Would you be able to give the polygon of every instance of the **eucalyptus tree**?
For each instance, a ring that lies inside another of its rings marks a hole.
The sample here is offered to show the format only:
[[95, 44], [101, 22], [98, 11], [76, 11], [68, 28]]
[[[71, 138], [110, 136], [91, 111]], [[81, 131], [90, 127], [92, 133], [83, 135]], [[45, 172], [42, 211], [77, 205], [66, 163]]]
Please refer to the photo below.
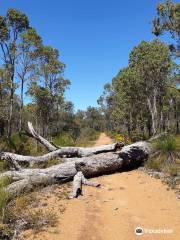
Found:
[[126, 132], [122, 129], [127, 129], [128, 134], [131, 138], [132, 137], [134, 132], [144, 135], [144, 133], [146, 125], [146, 121], [144, 117], [145, 114], [147, 113], [146, 108], [145, 94], [142, 90], [142, 86], [140, 84], [139, 77], [135, 68], [129, 67], [122, 69], [115, 78], [113, 78], [112, 82], [112, 86], [114, 90], [114, 101], [116, 102], [116, 106], [113, 111], [112, 115], [115, 123], [117, 127], [116, 128], [119, 126], [119, 131], [124, 132]]
[[131, 51], [129, 59], [129, 66], [136, 69], [138, 76], [139, 84], [140, 88], [139, 91], [146, 95], [146, 100], [149, 111], [151, 115], [152, 123], [152, 132], [154, 136], [157, 132], [159, 121], [159, 113], [162, 113], [163, 99], [166, 93], [168, 82], [169, 84], [169, 77], [171, 73], [172, 69], [172, 64], [171, 57], [169, 49], [167, 45], [157, 40], [153, 40], [152, 42], [147, 42], [143, 41]]
[[20, 91], [20, 97], [21, 101], [19, 117], [19, 131], [23, 130], [22, 129], [22, 118], [24, 103], [24, 83], [31, 79], [32, 75], [32, 72], [36, 71], [35, 70], [37, 61], [36, 60], [36, 52], [40, 47], [42, 43], [41, 37], [37, 34], [36, 30], [32, 28], [30, 28], [19, 36], [21, 40], [18, 46], [18, 54], [19, 56], [17, 60], [18, 65], [17, 70], [18, 77], [19, 77], [21, 82], [20, 85], [21, 90]]
[[[39, 76], [39, 80], [34, 83], [34, 82], [30, 85], [29, 92], [33, 98], [37, 105], [38, 116], [40, 113], [39, 119], [42, 120], [42, 127], [44, 135], [51, 135], [52, 129], [54, 128], [53, 124], [58, 125], [59, 117], [59, 113], [62, 109], [61, 108], [64, 102], [64, 94], [66, 87], [70, 84], [69, 80], [64, 79], [63, 74], [65, 66], [59, 59], [59, 54], [58, 50], [51, 47], [52, 46], [46, 46], [42, 45], [36, 50], [35, 54], [37, 61], [37, 75]], [[58, 129], [57, 125], [55, 129]]]
[[107, 130], [111, 131], [114, 130], [115, 124], [114, 125], [114, 120], [112, 116], [112, 113], [115, 108], [116, 103], [114, 97], [114, 90], [112, 86], [112, 84], [108, 83], [104, 85], [104, 89], [102, 95], [98, 98], [97, 103], [98, 103], [100, 107], [100, 111], [103, 113], [104, 117], [105, 125]]
[[0, 68], [0, 137], [4, 135], [5, 126], [8, 118], [7, 113], [7, 105], [8, 107], [7, 98], [7, 85], [6, 81], [5, 70], [2, 68]]
[[12, 131], [12, 122], [13, 110], [14, 94], [16, 86], [15, 83], [15, 79], [16, 61], [18, 56], [17, 53], [18, 48], [18, 44], [20, 40], [20, 35], [28, 29], [29, 25], [29, 21], [26, 15], [23, 13], [15, 9], [8, 9], [7, 13], [5, 17], [1, 16], [0, 17], [0, 44], [1, 54], [2, 60], [7, 71], [9, 76], [10, 98], [9, 108], [8, 127], [8, 135], [10, 138]]
[[[34, 118], [40, 123], [37, 125], [41, 126], [42, 131], [42, 135], [47, 136], [48, 134], [49, 116], [52, 107], [51, 104], [51, 95], [47, 88], [44, 87], [37, 84], [38, 83], [33, 83], [29, 89], [29, 93], [31, 96], [36, 107], [35, 110], [36, 110]], [[39, 130], [40, 132], [40, 129]]]
[[86, 124], [86, 127], [88, 127], [96, 131], [104, 131], [105, 127], [104, 121], [104, 117], [101, 112], [98, 108], [89, 106], [85, 112], [85, 116], [84, 120]]

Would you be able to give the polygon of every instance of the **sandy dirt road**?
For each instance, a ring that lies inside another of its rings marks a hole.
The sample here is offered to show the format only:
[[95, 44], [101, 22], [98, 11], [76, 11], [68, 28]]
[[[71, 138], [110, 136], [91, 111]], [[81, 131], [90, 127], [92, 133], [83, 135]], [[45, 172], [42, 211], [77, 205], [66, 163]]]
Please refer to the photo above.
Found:
[[[138, 239], [157, 240], [180, 240], [180, 201], [176, 198], [175, 194], [172, 190], [168, 190], [167, 186], [162, 184], [160, 180], [152, 178], [144, 173], [134, 169], [133, 171], [104, 176], [92, 180], [102, 184], [102, 188], [97, 189], [90, 187], [83, 187], [83, 195], [77, 199], [67, 200], [63, 200], [59, 202], [53, 202], [53, 196], [48, 200], [50, 205], [55, 204], [56, 214], [59, 214], [59, 222], [53, 231], [52, 228], [47, 229], [43, 232], [29, 235], [25, 239], [54, 240], [134, 240]], [[170, 232], [168, 233], [145, 233], [139, 237], [135, 233], [135, 228], [139, 226], [145, 230], [165, 230]], [[103, 133], [102, 133], [96, 143], [96, 146], [109, 143], [112, 141]], [[58, 213], [58, 204], [64, 205], [66, 209], [63, 214]]]

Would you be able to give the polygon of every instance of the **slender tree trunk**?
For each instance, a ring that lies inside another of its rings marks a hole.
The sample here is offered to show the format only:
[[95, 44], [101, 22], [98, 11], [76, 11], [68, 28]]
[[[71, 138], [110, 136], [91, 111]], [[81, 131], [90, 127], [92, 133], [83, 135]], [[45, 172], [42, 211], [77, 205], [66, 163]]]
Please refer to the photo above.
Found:
[[57, 113], [56, 111], [57, 115], [57, 119], [56, 130], [56, 135], [60, 134], [59, 133], [59, 106], [57, 101], [56, 109]]
[[152, 131], [153, 135], [156, 135], [157, 131], [158, 124], [158, 120], [157, 105], [157, 91], [158, 90], [154, 89], [153, 96], [148, 98], [147, 101], [148, 105], [152, 120]]
[[24, 96], [24, 79], [21, 79], [21, 103], [20, 108], [19, 123], [19, 132], [23, 131], [22, 130], [22, 117], [23, 113], [24, 101], [23, 94]]
[[176, 129], [175, 130], [176, 134], [179, 134], [180, 133], [179, 124], [179, 116], [178, 105], [176, 100], [174, 100], [175, 108], [174, 106], [175, 110], [175, 120], [176, 124], [174, 125], [176, 125]]
[[8, 138], [10, 138], [12, 133], [12, 119], [13, 113], [14, 97], [14, 69], [12, 74], [11, 72], [10, 87], [10, 99], [9, 112], [8, 127]]

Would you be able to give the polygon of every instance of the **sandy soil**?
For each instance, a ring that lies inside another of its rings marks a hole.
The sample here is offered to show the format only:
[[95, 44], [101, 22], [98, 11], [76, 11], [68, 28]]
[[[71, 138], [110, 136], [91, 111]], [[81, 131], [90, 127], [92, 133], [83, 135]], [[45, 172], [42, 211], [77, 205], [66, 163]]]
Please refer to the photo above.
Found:
[[[90, 187], [83, 187], [83, 196], [72, 200], [64, 199], [59, 201], [53, 196], [51, 196], [46, 200], [47, 208], [54, 206], [55, 211], [59, 218], [56, 228], [48, 228], [43, 232], [32, 234], [32, 231], [25, 234], [25, 239], [30, 240], [34, 239], [45, 240], [127, 240], [141, 239], [154, 240], [176, 240], [180, 239], [180, 201], [176, 198], [175, 193], [166, 186], [162, 184], [160, 180], [152, 178], [144, 173], [137, 170], [133, 170], [135, 171], [114, 174], [93, 179], [93, 180], [102, 184], [102, 188], [97, 189]], [[143, 231], [150, 230], [162, 229], [173, 231], [172, 233], [145, 233], [139, 237], [135, 235], [135, 228], [139, 226], [145, 230]], [[109, 143], [112, 141], [103, 133], [102, 133], [96, 143], [96, 146]], [[63, 206], [67, 209], [64, 212], [58, 211], [58, 206]], [[60, 190], [61, 186], [56, 191], [56, 195]]]

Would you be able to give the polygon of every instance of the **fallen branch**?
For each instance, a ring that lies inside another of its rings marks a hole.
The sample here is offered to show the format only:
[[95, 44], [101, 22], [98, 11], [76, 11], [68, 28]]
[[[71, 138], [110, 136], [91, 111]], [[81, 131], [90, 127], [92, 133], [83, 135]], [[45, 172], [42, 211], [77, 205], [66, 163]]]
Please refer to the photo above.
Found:
[[85, 185], [96, 187], [98, 187], [101, 185], [90, 181], [89, 181], [86, 179], [81, 171], [80, 171], [74, 176], [73, 185], [73, 189], [71, 195], [70, 193], [70, 198], [76, 198], [80, 195], [82, 195], [82, 187], [83, 183]]
[[31, 122], [28, 122], [28, 127], [29, 131], [32, 136], [33, 137], [43, 145], [45, 146], [47, 150], [51, 152], [52, 151], [54, 151], [58, 149], [58, 148], [53, 145], [47, 140], [41, 136], [35, 131]]
[[31, 165], [32, 167], [34, 164], [35, 163], [40, 163], [45, 162], [51, 159], [60, 158], [62, 158], [69, 157], [67, 158], [78, 157], [80, 158], [86, 156], [90, 156], [94, 154], [104, 153], [109, 152], [114, 152], [124, 146], [124, 143], [120, 142], [116, 143], [107, 145], [103, 145], [99, 147], [86, 148], [78, 147], [63, 147], [54, 151], [48, 153], [41, 156], [25, 156], [13, 153], [7, 152], [1, 152], [0, 157], [0, 159], [5, 161], [6, 160], [12, 159], [13, 161], [21, 163], [27, 163]]

